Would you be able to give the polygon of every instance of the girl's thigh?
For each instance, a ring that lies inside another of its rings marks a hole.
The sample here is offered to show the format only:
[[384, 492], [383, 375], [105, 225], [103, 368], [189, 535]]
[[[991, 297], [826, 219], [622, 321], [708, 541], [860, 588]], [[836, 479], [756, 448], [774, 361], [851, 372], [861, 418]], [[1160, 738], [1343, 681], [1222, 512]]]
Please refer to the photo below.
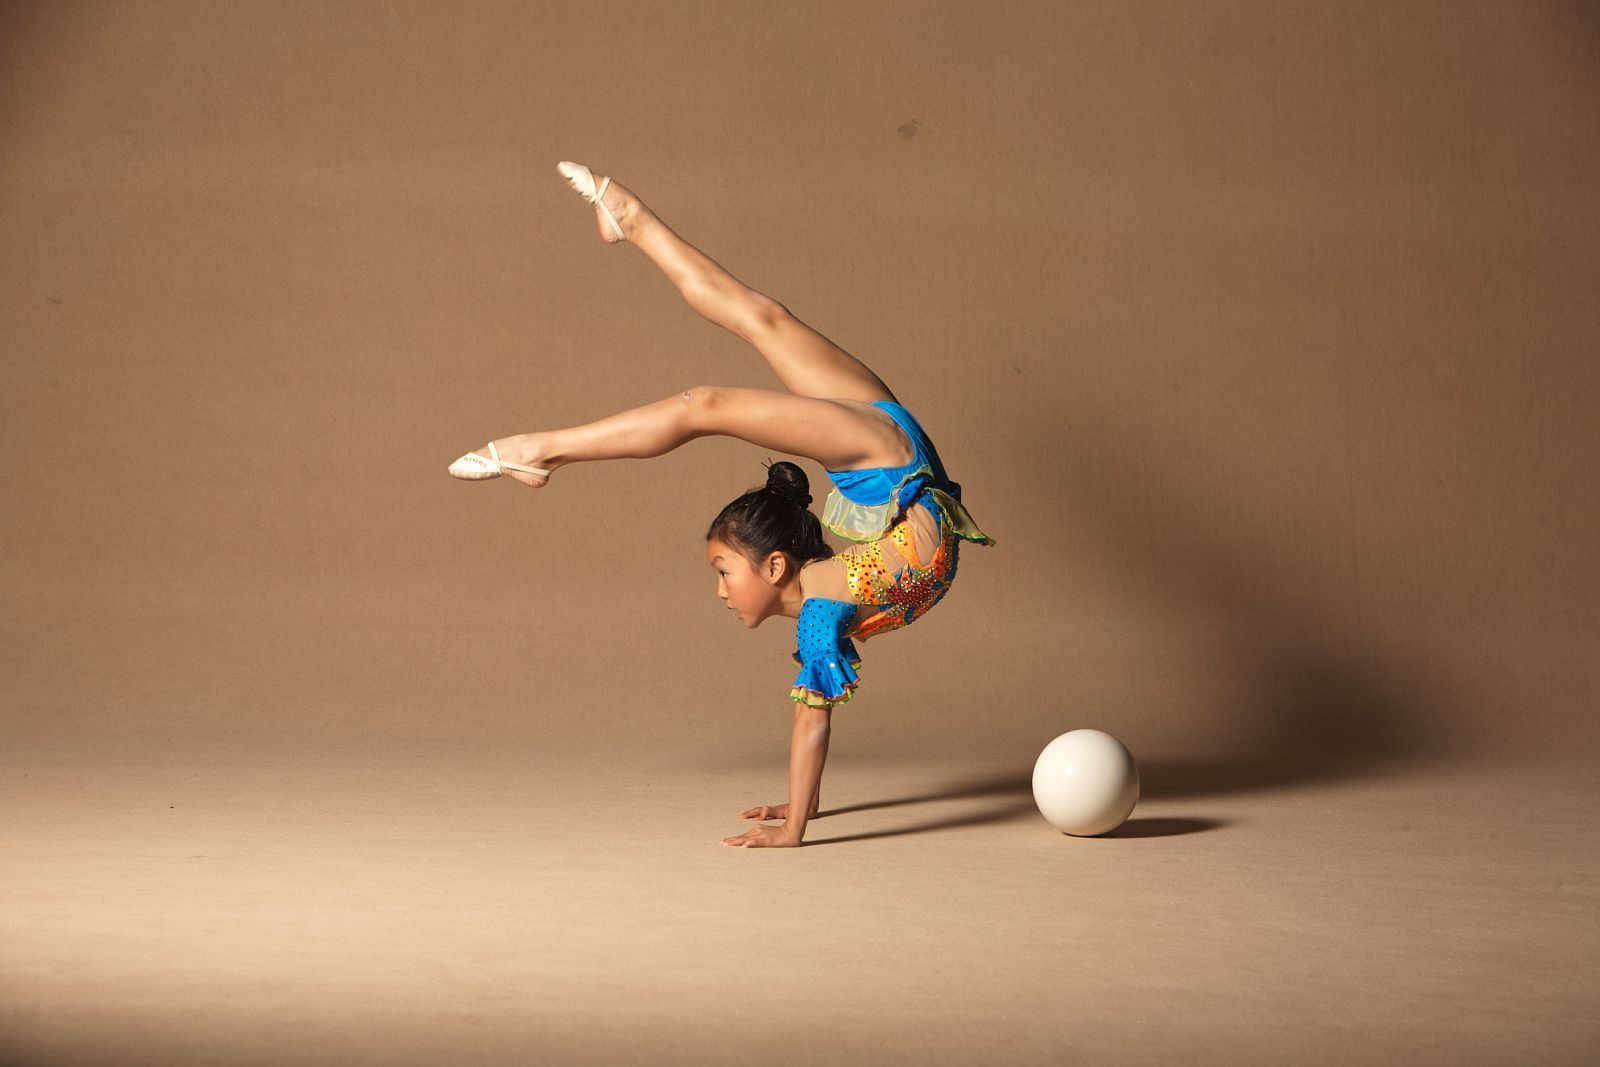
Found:
[[751, 388], [705, 385], [684, 390], [680, 397], [691, 405], [688, 409], [696, 433], [732, 436], [763, 447], [813, 459], [829, 470], [840, 471], [895, 465], [908, 452], [904, 432], [877, 408], [848, 399], [814, 398]]

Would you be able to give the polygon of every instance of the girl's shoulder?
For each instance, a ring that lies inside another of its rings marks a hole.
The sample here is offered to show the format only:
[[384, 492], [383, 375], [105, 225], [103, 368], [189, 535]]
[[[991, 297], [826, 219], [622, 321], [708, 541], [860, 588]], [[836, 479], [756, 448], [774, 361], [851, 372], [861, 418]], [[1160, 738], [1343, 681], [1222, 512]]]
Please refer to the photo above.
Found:
[[800, 587], [804, 598], [818, 597], [828, 599], [850, 601], [851, 597], [844, 561], [835, 555], [828, 559], [811, 561], [800, 568], [799, 577]]

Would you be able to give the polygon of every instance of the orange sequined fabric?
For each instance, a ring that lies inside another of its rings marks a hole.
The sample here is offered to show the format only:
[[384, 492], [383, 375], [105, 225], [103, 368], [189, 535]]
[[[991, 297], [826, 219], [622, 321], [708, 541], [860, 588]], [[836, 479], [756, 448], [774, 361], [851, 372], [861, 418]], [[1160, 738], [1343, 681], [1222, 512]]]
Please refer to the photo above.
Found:
[[[912, 527], [904, 520], [892, 526], [884, 537], [869, 543], [856, 554], [840, 554], [845, 564], [847, 581], [853, 598], [860, 604], [877, 606], [879, 610], [863, 619], [848, 635], [863, 639], [908, 625], [930, 610], [947, 592], [956, 574], [958, 557], [956, 531], [948, 521], [939, 522], [940, 541], [931, 559], [924, 559], [917, 549]], [[904, 551], [906, 560], [883, 547], [888, 540]]]

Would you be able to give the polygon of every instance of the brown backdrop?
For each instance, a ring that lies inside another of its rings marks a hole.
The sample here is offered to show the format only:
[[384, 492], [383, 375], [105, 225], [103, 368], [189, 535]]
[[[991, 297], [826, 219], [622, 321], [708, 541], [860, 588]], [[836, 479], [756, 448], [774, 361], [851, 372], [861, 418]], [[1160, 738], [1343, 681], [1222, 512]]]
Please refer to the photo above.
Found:
[[954, 594], [914, 628], [864, 644], [863, 688], [835, 725], [856, 751], [954, 753], [1030, 748], [1075, 725], [1110, 729], [1141, 754], [1339, 747], [1365, 753], [1593, 753], [1600, 596], [1595, 562], [1597, 21], [1591, 4], [977, 4], [306, 4], [9, 4], [0, 13], [3, 445], [4, 730], [13, 749], [405, 739], [645, 753], [652, 744], [770, 747], [793, 673], [786, 619], [748, 633], [721, 609], [700, 538], [721, 504], [762, 479], [763, 451], [735, 440], [703, 440], [657, 460], [566, 467], [546, 490], [450, 480], [445, 464], [491, 437], [590, 420], [700, 382], [779, 387], [753, 350], [696, 317], [638, 250], [607, 246], [554, 164], [572, 158], [625, 181], [686, 237], [877, 369], [929, 430], [996, 549], [967, 548]]

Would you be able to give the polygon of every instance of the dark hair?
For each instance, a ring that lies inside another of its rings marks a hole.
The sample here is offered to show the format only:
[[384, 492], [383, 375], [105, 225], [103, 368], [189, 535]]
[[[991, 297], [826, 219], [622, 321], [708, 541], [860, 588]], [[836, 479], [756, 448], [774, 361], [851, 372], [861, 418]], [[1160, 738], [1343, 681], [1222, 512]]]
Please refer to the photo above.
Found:
[[826, 559], [836, 554], [824, 539], [820, 520], [807, 509], [811, 501], [808, 479], [802, 468], [792, 462], [778, 461], [767, 465], [768, 477], [766, 486], [747, 491], [724, 507], [710, 525], [705, 539], [718, 538], [733, 547], [755, 565], [774, 551], [783, 552], [797, 567], [814, 560]]

